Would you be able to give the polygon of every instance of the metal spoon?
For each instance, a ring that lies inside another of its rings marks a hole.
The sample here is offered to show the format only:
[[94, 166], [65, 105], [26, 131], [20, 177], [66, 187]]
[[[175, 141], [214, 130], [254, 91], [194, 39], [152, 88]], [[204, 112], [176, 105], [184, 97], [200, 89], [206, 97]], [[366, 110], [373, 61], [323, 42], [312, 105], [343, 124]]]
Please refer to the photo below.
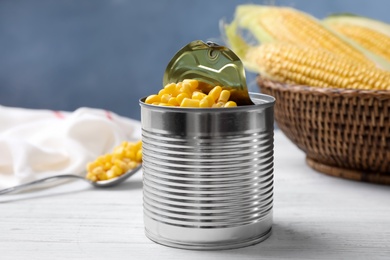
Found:
[[1, 190], [0, 191], [0, 195], [17, 191], [24, 189], [28, 187], [46, 182], [51, 180], [60, 179], [72, 178], [76, 179], [80, 179], [85, 181], [96, 187], [101, 188], [116, 186], [130, 177], [134, 174], [141, 168], [141, 164], [139, 164], [136, 168], [132, 169], [121, 175], [115, 178], [109, 179], [110, 180], [98, 181], [94, 182], [94, 181], [89, 180], [84, 177], [80, 175], [72, 174], [63, 174], [52, 176], [27, 183], [12, 187]]

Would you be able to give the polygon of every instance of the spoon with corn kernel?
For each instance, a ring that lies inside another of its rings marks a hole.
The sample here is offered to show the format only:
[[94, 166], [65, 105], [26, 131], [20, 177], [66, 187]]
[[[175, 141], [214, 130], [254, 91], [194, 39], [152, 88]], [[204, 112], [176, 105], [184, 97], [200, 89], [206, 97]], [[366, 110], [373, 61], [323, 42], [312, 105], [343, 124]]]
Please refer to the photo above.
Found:
[[142, 144], [141, 141], [135, 143], [123, 142], [120, 146], [116, 146], [112, 154], [107, 154], [99, 157], [93, 162], [87, 164], [87, 172], [86, 176], [74, 174], [63, 174], [52, 176], [16, 186], [0, 190], [0, 195], [22, 190], [35, 185], [40, 184], [58, 179], [68, 179], [66, 178], [80, 179], [86, 181], [92, 185], [99, 188], [116, 186], [135, 174], [142, 166], [142, 152], [141, 148]]

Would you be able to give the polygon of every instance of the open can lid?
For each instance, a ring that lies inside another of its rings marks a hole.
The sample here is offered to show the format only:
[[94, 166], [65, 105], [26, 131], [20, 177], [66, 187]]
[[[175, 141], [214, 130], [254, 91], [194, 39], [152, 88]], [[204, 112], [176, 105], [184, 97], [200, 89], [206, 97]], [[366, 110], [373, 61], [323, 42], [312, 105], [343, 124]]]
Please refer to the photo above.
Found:
[[231, 99], [241, 105], [249, 105], [253, 104], [250, 100], [247, 89], [245, 72], [244, 67], [240, 59], [233, 51], [226, 47], [210, 42], [205, 43], [199, 39], [186, 45], [176, 53], [168, 64], [163, 77], [163, 85], [174, 82], [175, 83], [188, 79], [197, 79], [200, 83], [199, 88], [207, 94], [213, 87], [218, 85], [231, 92]]

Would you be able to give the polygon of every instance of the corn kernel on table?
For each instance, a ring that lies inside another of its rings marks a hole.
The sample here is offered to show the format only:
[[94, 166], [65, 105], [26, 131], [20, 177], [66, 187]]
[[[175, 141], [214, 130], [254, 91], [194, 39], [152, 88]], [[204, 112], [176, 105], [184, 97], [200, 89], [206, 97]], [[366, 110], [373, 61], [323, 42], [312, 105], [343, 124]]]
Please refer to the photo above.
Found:
[[192, 251], [165, 247], [151, 241], [144, 236], [142, 202], [142, 172], [138, 173], [120, 186], [102, 190], [91, 188], [80, 181], [77, 192], [59, 192], [54, 196], [43, 196], [30, 199], [16, 200], [12, 196], [0, 203], [0, 260], [21, 259], [95, 259], [203, 259], [351, 259], [390, 259], [390, 187], [338, 179], [315, 172], [305, 164], [303, 152], [297, 149], [280, 131], [275, 130], [275, 155], [274, 222], [271, 237], [259, 244], [239, 249], [219, 251]]

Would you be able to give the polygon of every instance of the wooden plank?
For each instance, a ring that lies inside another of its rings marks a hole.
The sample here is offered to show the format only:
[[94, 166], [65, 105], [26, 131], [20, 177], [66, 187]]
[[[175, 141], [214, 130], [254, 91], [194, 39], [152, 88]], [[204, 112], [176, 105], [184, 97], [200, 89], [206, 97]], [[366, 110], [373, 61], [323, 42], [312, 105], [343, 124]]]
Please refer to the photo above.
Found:
[[147, 239], [144, 235], [142, 205], [142, 173], [138, 174], [119, 187], [101, 190], [88, 188], [72, 193], [0, 203], [0, 260], [15, 259], [126, 259], [224, 259], [390, 259], [390, 187], [350, 181], [327, 176], [313, 171], [305, 164], [304, 154], [289, 142], [280, 132], [275, 132], [275, 189], [273, 233], [269, 239], [257, 245], [235, 250], [211, 251], [206, 252], [175, 249], [159, 245]]

